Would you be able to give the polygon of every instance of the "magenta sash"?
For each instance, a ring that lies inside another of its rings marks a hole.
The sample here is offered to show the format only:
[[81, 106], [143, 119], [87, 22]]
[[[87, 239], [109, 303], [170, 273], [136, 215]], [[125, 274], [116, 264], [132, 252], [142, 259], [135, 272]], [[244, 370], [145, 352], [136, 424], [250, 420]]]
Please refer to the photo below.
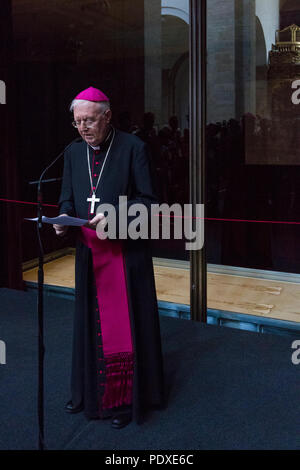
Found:
[[106, 381], [102, 404], [103, 409], [115, 407], [132, 403], [133, 357], [133, 350], [128, 303], [124, 262], [121, 242], [99, 239], [95, 230], [81, 227], [81, 241], [92, 250], [93, 266], [101, 326], [103, 350], [106, 370]]

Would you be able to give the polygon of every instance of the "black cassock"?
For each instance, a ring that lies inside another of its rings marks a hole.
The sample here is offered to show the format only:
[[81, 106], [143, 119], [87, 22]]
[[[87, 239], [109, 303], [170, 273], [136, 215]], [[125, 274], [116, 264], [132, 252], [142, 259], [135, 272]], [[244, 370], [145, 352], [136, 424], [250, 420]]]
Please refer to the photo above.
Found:
[[[107, 140], [101, 145], [98, 151], [88, 146], [92, 179], [92, 183], [95, 187], [107, 150], [112, 143], [95, 196], [101, 200], [96, 204], [94, 214], [90, 213], [91, 203], [86, 200], [92, 193], [87, 160], [87, 144], [82, 140], [75, 142], [64, 154], [64, 169], [59, 212], [89, 220], [95, 215], [98, 204], [108, 203], [114, 205], [118, 213], [119, 196], [128, 196], [128, 206], [135, 203], [143, 203], [149, 208], [151, 204], [157, 202], [153, 187], [148, 154], [145, 144], [135, 136], [116, 130], [111, 132]], [[125, 276], [133, 351], [133, 378], [131, 403], [134, 420], [139, 423], [143, 421], [146, 412], [149, 408], [162, 406], [164, 401], [163, 392], [163, 368], [159, 321], [150, 242], [146, 240], [132, 240], [128, 239], [121, 242]], [[89, 418], [108, 417], [112, 411], [126, 409], [127, 403], [111, 410], [103, 409], [103, 395], [106, 383], [106, 369], [101, 342], [102, 338], [98, 310], [101, 306], [101, 297], [98, 301], [93, 267], [92, 250], [78, 237], [76, 250], [75, 291], [75, 306], [71, 384], [71, 398], [75, 407], [83, 402], [85, 415]], [[118, 239], [109, 243], [121, 243]]]

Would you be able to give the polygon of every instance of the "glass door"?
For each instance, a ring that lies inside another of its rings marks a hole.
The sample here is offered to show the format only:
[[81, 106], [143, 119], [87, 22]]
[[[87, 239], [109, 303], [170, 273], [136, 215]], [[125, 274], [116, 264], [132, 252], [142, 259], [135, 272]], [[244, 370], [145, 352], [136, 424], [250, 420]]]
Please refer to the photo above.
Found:
[[[211, 292], [209, 307], [281, 320], [300, 321], [299, 309], [291, 297], [286, 299], [284, 293], [290, 288], [297, 297], [300, 269], [300, 258], [298, 249], [300, 201], [298, 188], [300, 175], [299, 117], [300, 11], [299, 2], [292, 0], [281, 1], [277, 0], [208, 0], [207, 5], [207, 143], [207, 202], [206, 206], [207, 222], [207, 255], [211, 271], [221, 276], [234, 275], [233, 279], [217, 277], [223, 287], [217, 295], [216, 279], [210, 279]], [[293, 289], [285, 281], [295, 282]]]

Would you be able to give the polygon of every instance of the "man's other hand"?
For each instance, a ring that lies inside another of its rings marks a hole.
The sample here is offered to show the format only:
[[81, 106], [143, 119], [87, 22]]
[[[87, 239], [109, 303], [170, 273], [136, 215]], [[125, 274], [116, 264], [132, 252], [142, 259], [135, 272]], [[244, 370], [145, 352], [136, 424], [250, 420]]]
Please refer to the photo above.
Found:
[[85, 227], [96, 230], [98, 224], [100, 224], [101, 225], [97, 228], [103, 231], [107, 223], [107, 221], [103, 213], [100, 213], [98, 214], [86, 224], [85, 223]]

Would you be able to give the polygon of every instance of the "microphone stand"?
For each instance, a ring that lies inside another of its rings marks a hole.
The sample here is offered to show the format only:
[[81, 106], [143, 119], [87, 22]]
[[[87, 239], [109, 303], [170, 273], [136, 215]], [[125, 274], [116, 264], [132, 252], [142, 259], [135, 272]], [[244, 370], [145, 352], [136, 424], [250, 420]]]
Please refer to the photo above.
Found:
[[44, 305], [43, 298], [44, 276], [44, 252], [41, 239], [42, 217], [43, 196], [42, 191], [42, 183], [46, 183], [59, 181], [63, 178], [53, 178], [46, 180], [42, 179], [44, 175], [57, 161], [64, 153], [78, 138], [70, 143], [45, 169], [40, 176], [39, 180], [35, 181], [29, 182], [30, 185], [37, 185], [37, 232], [39, 252], [38, 283], [38, 297], [37, 301], [38, 321], [38, 417], [39, 429], [38, 446], [39, 450], [45, 450], [44, 435], [44, 356], [45, 352], [44, 341]]
[[39, 250], [38, 286], [38, 348], [39, 352], [38, 369], [39, 384], [38, 403], [39, 436], [38, 443], [39, 441], [39, 450], [44, 450], [44, 375], [43, 366], [45, 349], [44, 346], [44, 324], [43, 313], [44, 309], [43, 298], [44, 272], [43, 268], [44, 262], [44, 253], [40, 233], [42, 226], [42, 200], [41, 179], [38, 184], [37, 195], [38, 206], [37, 207], [37, 215], [38, 219], [37, 224], [37, 230]]

